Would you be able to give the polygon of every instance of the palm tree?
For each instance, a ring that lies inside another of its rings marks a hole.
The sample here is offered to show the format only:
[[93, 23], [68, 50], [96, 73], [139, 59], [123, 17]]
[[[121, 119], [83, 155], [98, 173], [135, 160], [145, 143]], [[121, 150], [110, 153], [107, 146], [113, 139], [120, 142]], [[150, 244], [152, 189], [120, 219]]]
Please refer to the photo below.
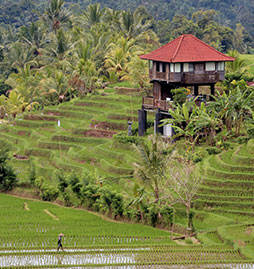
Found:
[[126, 38], [122, 37], [118, 39], [116, 43], [115, 42], [110, 43], [108, 47], [108, 51], [105, 57], [105, 68], [106, 66], [108, 72], [114, 72], [119, 75], [117, 76], [120, 78], [126, 73], [127, 73], [126, 63], [130, 60], [132, 55], [139, 54], [140, 54], [140, 52], [139, 47], [135, 45], [135, 40], [133, 39], [129, 40]]
[[46, 41], [45, 42], [46, 36], [46, 34], [44, 30], [41, 26], [39, 22], [34, 23], [33, 21], [29, 26], [22, 26], [18, 35], [19, 35], [21, 40], [23, 40], [29, 44], [31, 46], [36, 48], [36, 51], [39, 55], [39, 49], [42, 48]]
[[197, 114], [194, 119], [194, 124], [196, 129], [204, 134], [206, 138], [208, 143], [210, 146], [214, 146], [214, 140], [216, 135], [216, 131], [223, 127], [222, 121], [215, 110], [207, 110], [205, 104], [206, 103], [201, 103], [201, 107], [197, 110]]
[[86, 11], [84, 11], [80, 19], [79, 20], [82, 26], [83, 23], [86, 26], [90, 27], [101, 22], [102, 22], [103, 17], [105, 13], [105, 10], [103, 9], [101, 9], [101, 7], [99, 3], [97, 3], [93, 5], [89, 5]]
[[7, 114], [11, 114], [15, 120], [17, 114], [24, 112], [28, 104], [29, 103], [25, 102], [25, 98], [19, 93], [18, 93], [14, 90], [12, 90], [9, 95], [7, 100], [6, 101], [6, 110]]
[[159, 204], [160, 200], [161, 191], [162, 191], [161, 187], [164, 180], [165, 179], [167, 163], [167, 157], [163, 153], [166, 146], [162, 140], [158, 135], [149, 137], [148, 144], [144, 144], [136, 146], [134, 146], [140, 158], [139, 162], [135, 163], [135, 169], [134, 174], [153, 194], [156, 204]]
[[4, 62], [1, 64], [9, 65], [13, 68], [24, 68], [25, 64], [35, 65], [36, 66], [37, 65], [36, 58], [35, 60], [36, 56], [34, 53], [36, 48], [32, 47], [20, 42], [16, 42], [12, 44], [12, 45], [6, 56], [6, 58]]
[[58, 29], [60, 29], [62, 25], [69, 23], [70, 23], [70, 11], [65, 9], [63, 9], [64, 1], [65, 0], [51, 0], [51, 1], [43, 16], [43, 21], [49, 24], [50, 24], [52, 30], [56, 33]]
[[140, 14], [139, 10], [138, 9], [132, 13], [130, 10], [126, 11], [124, 11], [121, 13], [120, 22], [120, 27], [125, 37], [128, 39], [134, 38], [138, 36], [146, 31], [150, 28], [152, 24], [151, 21], [146, 19], [144, 15]]
[[246, 71], [247, 63], [246, 59], [240, 58], [240, 54], [235, 50], [228, 52], [228, 55], [234, 58], [235, 58], [235, 60], [231, 62], [227, 62], [226, 67], [227, 72], [235, 72], [244, 73]]

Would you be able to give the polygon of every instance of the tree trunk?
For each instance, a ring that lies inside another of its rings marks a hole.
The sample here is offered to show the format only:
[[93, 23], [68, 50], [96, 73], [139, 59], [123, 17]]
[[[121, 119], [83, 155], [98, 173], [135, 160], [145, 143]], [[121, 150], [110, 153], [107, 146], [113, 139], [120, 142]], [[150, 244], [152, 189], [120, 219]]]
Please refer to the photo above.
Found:
[[192, 226], [190, 218], [190, 207], [186, 206], [187, 221], [187, 236], [190, 237], [192, 230]]

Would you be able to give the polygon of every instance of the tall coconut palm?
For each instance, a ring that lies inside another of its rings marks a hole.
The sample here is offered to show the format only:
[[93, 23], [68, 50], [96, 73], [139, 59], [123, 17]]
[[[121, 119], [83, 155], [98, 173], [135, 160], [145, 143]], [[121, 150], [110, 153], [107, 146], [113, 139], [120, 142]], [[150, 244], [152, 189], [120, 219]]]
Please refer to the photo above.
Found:
[[46, 34], [44, 30], [39, 23], [39, 22], [34, 23], [33, 21], [29, 26], [22, 26], [18, 35], [19, 35], [21, 40], [23, 40], [29, 44], [31, 46], [35, 47], [37, 52], [38, 53], [39, 53], [38, 49], [42, 48], [46, 41]]
[[70, 18], [71, 16], [70, 11], [63, 8], [64, 2], [64, 0], [51, 0], [51, 1], [48, 7], [43, 15], [43, 19], [45, 23], [49, 24], [52, 30], [56, 33], [56, 31], [62, 27], [62, 26], [68, 24], [66, 23], [70, 23]]
[[35, 48], [27, 45], [21, 42], [16, 42], [14, 43], [13, 43], [10, 49], [6, 55], [5, 60], [2, 64], [6, 64], [11, 66], [13, 68], [24, 68], [25, 64], [37, 65], [36, 59], [36, 55], [34, 54], [35, 50]]
[[105, 10], [103, 9], [101, 9], [101, 7], [99, 3], [95, 3], [97, 4], [89, 5], [87, 8], [83, 13], [79, 19], [80, 24], [86, 26], [86, 27], [90, 27], [101, 22], [102, 22], [104, 14], [105, 14]]
[[138, 10], [131, 12], [129, 9], [128, 11], [124, 11], [121, 13], [120, 22], [120, 26], [121, 30], [126, 38], [129, 39], [134, 38], [138, 36], [146, 31], [150, 28], [152, 24], [150, 20], [145, 20], [147, 19], [143, 16], [145, 15], [140, 14]]

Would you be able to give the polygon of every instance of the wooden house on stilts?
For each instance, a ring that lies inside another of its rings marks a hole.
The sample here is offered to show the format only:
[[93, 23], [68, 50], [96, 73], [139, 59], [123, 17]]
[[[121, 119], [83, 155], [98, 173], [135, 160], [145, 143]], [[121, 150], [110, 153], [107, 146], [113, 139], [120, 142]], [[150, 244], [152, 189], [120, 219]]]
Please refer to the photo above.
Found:
[[167, 136], [170, 136], [170, 129], [160, 127], [160, 121], [165, 118], [169, 117], [168, 109], [173, 98], [171, 90], [177, 88], [182, 87], [191, 88], [194, 97], [199, 96], [199, 86], [210, 86], [210, 95], [214, 95], [215, 85], [218, 81], [224, 80], [225, 70], [225, 61], [234, 61], [234, 58], [228, 56], [216, 50], [194, 36], [189, 34], [186, 34], [179, 37], [165, 45], [155, 50], [148, 54], [140, 56], [141, 59], [149, 60], [149, 73], [150, 81], [153, 85], [153, 92], [152, 96], [143, 97], [142, 107], [139, 111], [139, 135], [142, 136], [146, 132], [147, 120], [147, 111], [150, 110], [155, 111], [155, 131]]

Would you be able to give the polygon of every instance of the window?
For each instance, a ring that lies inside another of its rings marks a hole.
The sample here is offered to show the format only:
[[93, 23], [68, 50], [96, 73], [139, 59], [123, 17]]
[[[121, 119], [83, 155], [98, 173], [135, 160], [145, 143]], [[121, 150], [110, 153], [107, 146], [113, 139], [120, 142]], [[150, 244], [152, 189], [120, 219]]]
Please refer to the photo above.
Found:
[[183, 66], [183, 72], [193, 72], [194, 71], [194, 67], [193, 63], [184, 63]]
[[162, 72], [164, 72], [165, 74], [166, 70], [166, 63], [162, 63]]
[[163, 72], [163, 64], [161, 63], [159, 63], [159, 68], [160, 66], [159, 71], [159, 72]]
[[174, 64], [172, 62], [170, 65], [170, 72], [174, 72]]
[[180, 63], [176, 63], [175, 66], [175, 72], [181, 72], [181, 64]]
[[206, 71], [215, 71], [215, 62], [206, 62]]
[[225, 67], [225, 63], [223, 62], [218, 62], [218, 71], [224, 71]]
[[159, 62], [155, 62], [156, 66], [156, 71], [159, 72], [160, 72], [160, 63]]
[[189, 72], [189, 63], [184, 63], [183, 68], [184, 73], [185, 72]]
[[150, 61], [149, 59], [149, 69], [152, 70], [153, 66], [153, 61]]

